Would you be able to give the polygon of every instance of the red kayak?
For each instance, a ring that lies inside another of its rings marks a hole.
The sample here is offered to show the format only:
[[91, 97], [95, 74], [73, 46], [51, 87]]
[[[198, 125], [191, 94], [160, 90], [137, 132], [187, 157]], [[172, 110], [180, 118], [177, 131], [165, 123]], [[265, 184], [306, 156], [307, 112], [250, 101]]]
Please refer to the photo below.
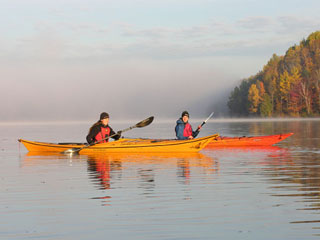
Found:
[[270, 146], [279, 142], [287, 138], [292, 135], [294, 134], [292, 133], [288, 133], [284, 134], [272, 135], [267, 136], [249, 137], [245, 136], [241, 137], [228, 137], [220, 136], [213, 140], [208, 144], [206, 148], [225, 147], [238, 147], [259, 146]]

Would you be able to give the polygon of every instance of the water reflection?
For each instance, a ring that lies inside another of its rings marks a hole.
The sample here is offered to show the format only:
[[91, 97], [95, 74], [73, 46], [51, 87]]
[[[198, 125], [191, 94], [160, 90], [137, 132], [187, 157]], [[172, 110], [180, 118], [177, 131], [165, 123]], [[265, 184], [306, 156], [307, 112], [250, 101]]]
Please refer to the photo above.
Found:
[[[86, 163], [89, 179], [100, 192], [91, 198], [101, 200], [103, 206], [110, 206], [114, 195], [111, 189], [130, 188], [147, 197], [154, 197], [159, 193], [158, 188], [163, 179], [164, 173], [169, 177], [176, 176], [176, 182], [187, 186], [192, 184], [193, 180], [198, 180], [199, 177], [203, 178], [214, 175], [220, 171], [220, 163], [224, 162], [223, 174], [235, 174], [234, 168], [238, 167], [236, 171], [244, 176], [255, 173], [262, 177], [263, 181], [268, 183], [268, 188], [273, 191], [268, 195], [278, 198], [294, 198], [294, 201], [303, 204], [296, 207], [296, 211], [306, 211], [320, 214], [320, 168], [319, 153], [314, 152], [294, 151], [290, 149], [273, 146], [268, 147], [238, 148], [217, 148], [213, 150], [206, 150], [202, 153], [158, 154], [101, 154], [68, 156], [59, 154], [33, 153], [28, 153], [22, 158], [21, 166], [30, 166], [68, 163], [68, 165]], [[314, 219], [306, 218], [306, 220], [297, 218], [289, 221], [291, 223], [314, 223], [320, 220], [315, 214]], [[274, 207], [279, 207], [282, 203], [277, 203]], [[229, 169], [233, 169], [231, 173]]]
[[192, 168], [197, 169], [201, 169], [202, 174], [207, 175], [213, 174], [219, 172], [219, 162], [204, 154], [198, 153], [136, 153], [132, 154], [124, 153], [93, 154], [87, 155], [65, 155], [57, 153], [35, 152], [29, 152], [21, 158], [21, 166], [28, 166], [48, 164], [57, 164], [61, 161], [66, 162], [67, 160], [71, 167], [73, 163], [86, 161], [88, 170], [89, 178], [100, 190], [112, 189], [112, 182], [122, 181], [122, 176], [125, 171], [129, 172], [131, 170], [136, 172], [136, 176], [132, 176], [140, 183], [139, 187], [147, 192], [156, 187], [156, 177], [157, 171], [162, 170], [176, 169], [176, 174], [178, 179], [182, 179], [181, 183], [189, 184], [192, 176]]
[[289, 168], [291, 169], [274, 169], [277, 174], [276, 177], [272, 171], [267, 173], [273, 177], [272, 182], [277, 184], [277, 190], [281, 192], [272, 195], [281, 198], [294, 198], [295, 201], [301, 204], [296, 210], [301, 211], [306, 213], [294, 219], [291, 219], [290, 223], [295, 224], [311, 224], [311, 226], [319, 226], [314, 224], [320, 222], [320, 174], [319, 170], [320, 166], [319, 159], [319, 155], [311, 153], [300, 153], [294, 157], [294, 165]]
[[237, 159], [248, 158], [248, 161], [252, 161], [252, 163], [256, 164], [258, 163], [263, 165], [264, 164], [268, 165], [271, 164], [277, 164], [274, 162], [278, 161], [282, 162], [290, 159], [289, 157], [290, 153], [289, 149], [281, 147], [275, 146], [259, 146], [249, 147], [245, 146], [245, 147], [239, 146], [241, 147], [221, 147], [209, 148], [202, 152], [208, 155], [214, 155], [218, 159], [222, 158], [226, 158], [226, 157], [235, 159], [235, 163]]
[[155, 177], [156, 179], [156, 174], [154, 169], [150, 167], [145, 168], [139, 169], [137, 172], [139, 185], [138, 189], [139, 188], [143, 190], [143, 192], [142, 194], [147, 196], [153, 194], [156, 186]]
[[269, 146], [271, 147], [237, 148], [221, 148], [210, 151], [212, 155], [213, 153], [221, 163], [223, 158], [230, 159], [234, 159], [234, 164], [241, 165], [241, 168], [245, 168], [247, 174], [252, 174], [255, 170], [257, 175], [261, 177], [263, 181], [268, 183], [268, 189], [272, 191], [267, 194], [278, 199], [277, 203], [272, 206], [275, 208], [290, 206], [295, 206], [296, 216], [288, 221], [291, 224], [316, 224], [320, 222], [320, 161], [320, 157], [319, 152], [296, 149], [284, 148]]
[[177, 165], [177, 176], [183, 180], [182, 183], [186, 184], [190, 184], [190, 179], [191, 175], [190, 170], [190, 165], [188, 160], [178, 160]]
[[29, 152], [20, 157], [20, 167], [29, 166], [43, 165], [50, 164], [57, 164], [62, 161], [62, 162], [66, 162], [66, 160], [71, 167], [74, 162], [79, 162], [87, 160], [87, 156], [83, 155], [76, 154], [74, 155], [64, 155], [59, 153], [45, 152]]
[[142, 190], [142, 195], [151, 196], [157, 186], [157, 182], [161, 181], [160, 178], [161, 172], [171, 171], [177, 168], [176, 173], [179, 182], [189, 185], [192, 174], [192, 168], [200, 168], [207, 175], [215, 173], [219, 170], [219, 165], [217, 161], [203, 154], [199, 153], [160, 153], [128, 154], [111, 153], [107, 154], [96, 154], [88, 155], [88, 167], [89, 177], [93, 184], [101, 190], [105, 190], [117, 188], [117, 183], [123, 181], [130, 179], [138, 183], [137, 188]]
[[[120, 160], [114, 157], [110, 157], [110, 155], [90, 155], [92, 156], [88, 156], [87, 163], [88, 163], [88, 167], [89, 177], [99, 188], [100, 189], [110, 189], [111, 185], [110, 181], [111, 179], [111, 175], [121, 170], [122, 164]], [[115, 176], [112, 177], [115, 178]]]
[[301, 199], [297, 201], [305, 205], [296, 209], [299, 211], [308, 211], [316, 213], [315, 220], [307, 220], [307, 221], [296, 219], [290, 223], [310, 223], [320, 221], [320, 217], [316, 217], [320, 212], [320, 174], [319, 170], [320, 166], [319, 158], [319, 154], [302, 152], [296, 152], [291, 155], [290, 164], [277, 165], [273, 165], [268, 168], [265, 168], [263, 172], [264, 174], [272, 184], [271, 188], [278, 192], [272, 195], [273, 196], [281, 198], [290, 198]]

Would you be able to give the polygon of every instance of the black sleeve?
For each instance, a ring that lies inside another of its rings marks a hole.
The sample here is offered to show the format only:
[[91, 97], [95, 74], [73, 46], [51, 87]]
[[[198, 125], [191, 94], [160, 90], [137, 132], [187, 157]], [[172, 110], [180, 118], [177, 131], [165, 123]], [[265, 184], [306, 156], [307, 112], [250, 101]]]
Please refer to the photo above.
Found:
[[122, 136], [120, 134], [114, 135], [116, 134], [113, 129], [109, 126], [110, 128], [110, 136], [115, 135], [115, 136], [111, 137], [115, 140], [117, 140]]
[[87, 142], [90, 144], [94, 143], [95, 141], [95, 136], [99, 133], [100, 129], [98, 126], [94, 126], [89, 133], [86, 138]]
[[197, 129], [197, 130], [193, 132], [192, 136], [195, 138], [197, 137], [200, 131]]

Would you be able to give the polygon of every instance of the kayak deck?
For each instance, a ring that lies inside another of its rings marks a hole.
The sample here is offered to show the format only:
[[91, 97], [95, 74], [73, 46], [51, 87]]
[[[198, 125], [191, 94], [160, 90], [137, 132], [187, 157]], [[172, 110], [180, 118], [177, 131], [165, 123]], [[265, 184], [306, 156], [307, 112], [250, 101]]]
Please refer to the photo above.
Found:
[[215, 139], [209, 144], [208, 144], [206, 148], [225, 147], [243, 147], [252, 146], [250, 147], [257, 146], [270, 146], [282, 141], [292, 135], [294, 134], [292, 133], [287, 133], [283, 134], [271, 135], [265, 136], [249, 137], [245, 136], [241, 137], [228, 137], [220, 136]]
[[[213, 140], [218, 137], [218, 134], [216, 134], [205, 137], [188, 140], [180, 140], [158, 139], [133, 139], [123, 138], [119, 140], [106, 143], [102, 143], [94, 145], [89, 147], [84, 148], [79, 152], [83, 154], [101, 152], [197, 152], [201, 150], [209, 144]], [[74, 148], [81, 148], [87, 146], [82, 143], [51, 143], [30, 141], [22, 139], [17, 140], [23, 144], [31, 152], [58, 152], [60, 153], [66, 150]]]

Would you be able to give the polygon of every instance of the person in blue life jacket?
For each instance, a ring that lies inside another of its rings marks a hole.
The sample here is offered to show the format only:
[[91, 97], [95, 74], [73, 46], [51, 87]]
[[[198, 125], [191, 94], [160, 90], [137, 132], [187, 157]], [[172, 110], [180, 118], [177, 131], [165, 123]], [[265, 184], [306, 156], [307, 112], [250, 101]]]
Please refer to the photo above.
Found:
[[95, 143], [104, 143], [108, 142], [109, 138], [107, 137], [112, 136], [113, 140], [118, 140], [121, 136], [121, 131], [117, 131], [117, 135], [114, 131], [109, 125], [109, 114], [103, 111], [100, 115], [100, 119], [96, 123], [92, 125], [86, 138], [88, 143], [90, 144]]
[[195, 138], [199, 134], [201, 127], [201, 125], [199, 125], [196, 131], [193, 131], [192, 127], [188, 122], [189, 118], [189, 114], [187, 111], [183, 111], [181, 117], [176, 121], [176, 125], [175, 130], [177, 139], [182, 140], [191, 139]]

